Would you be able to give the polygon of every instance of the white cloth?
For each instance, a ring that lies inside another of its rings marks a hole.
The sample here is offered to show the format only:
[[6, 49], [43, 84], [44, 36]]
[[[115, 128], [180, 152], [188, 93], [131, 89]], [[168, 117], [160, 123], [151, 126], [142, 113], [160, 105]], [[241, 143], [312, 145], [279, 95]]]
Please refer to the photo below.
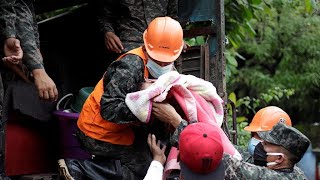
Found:
[[163, 166], [160, 162], [153, 160], [150, 165], [146, 175], [144, 178], [144, 180], [162, 180], [163, 174]]

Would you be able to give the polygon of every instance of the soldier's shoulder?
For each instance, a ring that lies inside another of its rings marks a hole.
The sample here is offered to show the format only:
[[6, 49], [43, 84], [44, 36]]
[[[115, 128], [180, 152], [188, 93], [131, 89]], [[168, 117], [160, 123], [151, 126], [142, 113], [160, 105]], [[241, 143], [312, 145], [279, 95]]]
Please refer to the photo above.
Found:
[[294, 165], [294, 169], [292, 173], [294, 177], [297, 177], [297, 179], [302, 180], [302, 179], [305, 180], [303, 179], [307, 180], [307, 178], [304, 173], [299, 167], [295, 166]]
[[124, 56], [113, 62], [113, 63], [117, 64], [117, 66], [120, 64], [125, 65], [123, 66], [129, 65], [127, 66], [135, 67], [139, 69], [140, 69], [145, 66], [144, 65], [142, 58], [137, 55], [133, 54], [128, 54]]

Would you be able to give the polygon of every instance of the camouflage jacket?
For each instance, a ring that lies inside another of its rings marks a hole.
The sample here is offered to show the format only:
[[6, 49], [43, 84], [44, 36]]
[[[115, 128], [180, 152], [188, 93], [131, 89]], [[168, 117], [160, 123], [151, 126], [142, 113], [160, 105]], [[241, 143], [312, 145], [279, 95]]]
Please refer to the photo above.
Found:
[[[103, 77], [104, 87], [104, 93], [102, 96], [100, 104], [101, 104], [101, 114], [103, 118], [107, 120], [118, 124], [135, 123], [140, 123], [140, 122], [127, 106], [125, 102], [125, 98], [128, 93], [134, 92], [139, 90], [140, 84], [145, 81], [144, 76], [144, 67], [143, 60], [138, 56], [129, 54], [118, 60], [111, 63]], [[186, 127], [187, 123], [184, 119], [177, 129], [170, 136], [170, 140], [171, 144], [176, 145], [181, 131]]]
[[5, 39], [11, 37], [16, 37], [16, 28], [15, 26], [16, 14], [14, 6], [15, 6], [15, 0], [1, 0], [0, 7], [0, 27], [1, 39]]
[[139, 56], [135, 55], [128, 54], [122, 58], [111, 63], [103, 77], [104, 91], [100, 103], [101, 107], [101, 114], [103, 118], [115, 123], [122, 124], [131, 123], [135, 123], [140, 122], [130, 110], [127, 106], [125, 102], [125, 98], [128, 93], [134, 92], [139, 90], [140, 84], [144, 82], [144, 65], [143, 61]]
[[0, 5], [0, 38], [2, 43], [4, 39], [12, 37], [19, 39], [24, 53], [23, 60], [24, 63], [27, 67], [30, 70], [43, 68], [43, 59], [40, 53], [39, 48], [40, 50], [40, 45], [38, 29], [34, 11], [33, 0], [1, 0]]
[[161, 16], [169, 16], [177, 20], [178, 0], [120, 0], [116, 1], [110, 0], [101, 0], [98, 6], [99, 10], [99, 14], [98, 21], [102, 32], [114, 32], [119, 37], [121, 41], [125, 44], [126, 42], [143, 43], [143, 33], [149, 23], [155, 18]]
[[254, 179], [273, 180], [278, 179], [285, 180], [289, 180], [293, 179], [298, 180], [307, 180], [307, 179], [302, 170], [295, 166], [292, 171], [292, 169], [272, 170], [265, 167], [257, 166], [243, 161], [239, 161], [233, 158], [229, 155], [225, 154], [223, 158], [223, 160], [225, 168], [225, 179], [235, 180], [240, 179], [242, 180], [247, 179], [249, 180]]
[[251, 163], [253, 164], [254, 162], [253, 158], [250, 153], [249, 153], [247, 149], [249, 148], [246, 146], [242, 146], [234, 145], [234, 146], [238, 151], [241, 155], [242, 156], [242, 160], [246, 162]]

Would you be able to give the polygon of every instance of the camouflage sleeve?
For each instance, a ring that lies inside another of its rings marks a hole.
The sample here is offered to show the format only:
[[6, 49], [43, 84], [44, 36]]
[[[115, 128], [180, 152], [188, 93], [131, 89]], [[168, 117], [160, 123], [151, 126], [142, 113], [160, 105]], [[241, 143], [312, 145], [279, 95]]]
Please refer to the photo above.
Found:
[[144, 65], [142, 61], [139, 56], [135, 55], [126, 55], [126, 56], [114, 62], [108, 67], [107, 71], [104, 76], [104, 93], [100, 102], [101, 106], [101, 116], [105, 119], [112, 122], [120, 124], [135, 122], [139, 121], [130, 110], [127, 106], [125, 102], [125, 98], [128, 93], [134, 92], [138, 90], [139, 86], [144, 80], [144, 74], [143, 76], [144, 69]]
[[174, 19], [177, 20], [178, 20], [178, 0], [169, 0], [167, 8], [167, 16], [169, 16]]
[[270, 169], [266, 167], [257, 166], [243, 161], [240, 161], [234, 158], [227, 154], [224, 154], [223, 158], [223, 162], [225, 167], [225, 179], [262, 179], [260, 180], [267, 179], [281, 179], [283, 180], [288, 179], [286, 180], [295, 179], [303, 179], [303, 177], [298, 174], [297, 171], [289, 172], [278, 171]]
[[179, 137], [182, 131], [188, 124], [188, 122], [182, 119], [181, 123], [179, 125], [174, 132], [170, 137], [170, 144], [173, 146], [178, 147], [178, 143]]
[[225, 175], [226, 175], [225, 179], [263, 179], [265, 175], [269, 175], [269, 177], [273, 176], [275, 172], [275, 174], [280, 174], [275, 171], [269, 169], [265, 167], [262, 167], [258, 166], [242, 161], [240, 161], [231, 157], [230, 155], [226, 154], [224, 154], [223, 160], [225, 167]]
[[114, 6], [114, 2], [108, 0], [102, 2], [100, 1], [96, 4], [98, 9], [98, 16], [97, 18], [100, 29], [100, 31], [104, 33], [107, 32], [115, 32], [114, 30], [114, 26], [117, 16], [115, 11], [113, 11], [116, 7]]
[[16, 18], [16, 35], [19, 40], [20, 40], [21, 46], [24, 52], [23, 59], [24, 64], [26, 65], [29, 71], [31, 71], [35, 69], [44, 69], [42, 56], [40, 52], [40, 44], [38, 30], [37, 22], [36, 22], [34, 10], [33, 1], [32, 1], [18, 0], [20, 1], [16, 1], [15, 8], [17, 20]]
[[[40, 49], [40, 38], [39, 34], [37, 21], [35, 12], [34, 11], [33, 9], [31, 13], [32, 14], [33, 24], [34, 35], [36, 43], [37, 48]], [[33, 6], [32, 8], [34, 8]]]
[[242, 146], [234, 145], [234, 146], [238, 151], [241, 155], [242, 156], [242, 160], [249, 163], [253, 163], [253, 159], [251, 155], [250, 154], [247, 149], [248, 149], [247, 146]]
[[5, 38], [14, 37], [20, 40], [21, 46], [24, 52], [23, 62], [27, 67], [29, 71], [36, 69], [43, 69], [43, 60], [39, 48], [40, 44], [39, 40], [39, 36], [36, 22], [35, 17], [33, 5], [33, 1], [17, 0], [19, 1], [13, 0], [1, 0], [0, 7], [0, 26], [1, 38]]
[[2, 39], [6, 39], [10, 37], [15, 37], [16, 35], [15, 23], [16, 21], [16, 14], [14, 8], [15, 0], [1, 0], [0, 7], [0, 29], [1, 37]]
[[300, 168], [295, 165], [293, 171], [291, 175], [293, 180], [294, 178], [298, 180], [307, 180], [307, 178], [305, 174]]

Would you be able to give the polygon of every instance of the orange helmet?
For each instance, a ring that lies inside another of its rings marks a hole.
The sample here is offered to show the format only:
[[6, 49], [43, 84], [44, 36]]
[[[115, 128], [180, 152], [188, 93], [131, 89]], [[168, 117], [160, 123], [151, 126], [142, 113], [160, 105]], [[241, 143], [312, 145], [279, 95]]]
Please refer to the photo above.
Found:
[[157, 17], [149, 24], [147, 29], [145, 30], [143, 35], [144, 43], [147, 53], [154, 59], [161, 62], [172, 62], [176, 60], [179, 56], [183, 48], [184, 43], [183, 40], [183, 31], [181, 26], [179, 22], [169, 17]]
[[245, 127], [244, 130], [252, 132], [267, 131], [272, 129], [274, 125], [281, 121], [289, 126], [292, 126], [291, 120], [288, 114], [280, 108], [275, 106], [270, 106], [263, 108], [258, 111], [253, 118], [251, 124], [250, 122], [249, 126]]

